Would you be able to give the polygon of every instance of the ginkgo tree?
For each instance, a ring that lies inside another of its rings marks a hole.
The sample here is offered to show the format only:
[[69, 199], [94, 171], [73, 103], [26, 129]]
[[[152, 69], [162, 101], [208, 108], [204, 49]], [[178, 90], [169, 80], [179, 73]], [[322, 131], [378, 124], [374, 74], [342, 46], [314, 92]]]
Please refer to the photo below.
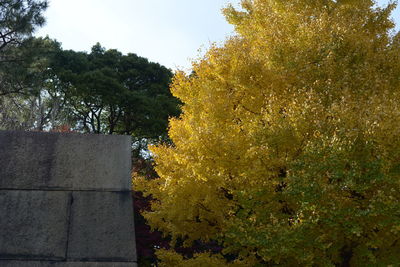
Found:
[[400, 260], [400, 36], [396, 33], [390, 16], [396, 3], [379, 8], [373, 0], [242, 0], [240, 9], [229, 6], [223, 10], [227, 20], [234, 25], [237, 34], [226, 41], [222, 47], [213, 46], [205, 56], [193, 64], [193, 76], [180, 72], [176, 74], [171, 90], [183, 103], [183, 114], [178, 119], [171, 119], [169, 135], [174, 145], [159, 145], [152, 148], [159, 180], [135, 179], [136, 187], [153, 196], [152, 210], [144, 215], [154, 229], [158, 229], [187, 245], [196, 240], [206, 241], [217, 240], [224, 248], [221, 254], [201, 253], [189, 259], [169, 250], [159, 250], [158, 255], [162, 266], [297, 266], [395, 266]]

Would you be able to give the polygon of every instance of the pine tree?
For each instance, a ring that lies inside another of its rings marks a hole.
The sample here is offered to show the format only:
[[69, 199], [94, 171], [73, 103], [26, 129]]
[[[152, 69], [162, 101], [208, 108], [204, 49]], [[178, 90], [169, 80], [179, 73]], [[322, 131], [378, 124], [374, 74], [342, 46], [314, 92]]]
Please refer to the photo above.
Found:
[[32, 76], [32, 66], [40, 51], [44, 49], [39, 42], [32, 38], [32, 35], [37, 28], [42, 26], [45, 22], [43, 14], [48, 5], [47, 0], [0, 0], [0, 93], [0, 97], [7, 95], [19, 93], [31, 93], [31, 89], [35, 80]]
[[0, 0], [0, 51], [11, 45], [20, 45], [25, 39], [30, 37], [37, 27], [43, 26], [45, 20], [42, 13], [48, 6], [47, 0]]

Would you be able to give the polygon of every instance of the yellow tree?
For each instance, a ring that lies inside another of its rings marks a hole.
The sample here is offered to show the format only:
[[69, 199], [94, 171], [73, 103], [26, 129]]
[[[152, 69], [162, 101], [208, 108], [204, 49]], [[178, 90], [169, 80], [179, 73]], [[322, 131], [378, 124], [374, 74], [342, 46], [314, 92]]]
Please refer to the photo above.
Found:
[[393, 31], [394, 24], [389, 17], [396, 4], [390, 4], [384, 8], [377, 8], [373, 0], [243, 0], [239, 11], [230, 6], [223, 10], [227, 20], [235, 26], [237, 35], [227, 40], [223, 46], [211, 48], [205, 56], [193, 65], [195, 75], [176, 74], [171, 90], [184, 104], [182, 117], [170, 121], [170, 136], [174, 144], [152, 147], [159, 179], [148, 181], [138, 178], [135, 182], [138, 187], [154, 197], [152, 211], [145, 214], [151, 225], [176, 239], [183, 239], [188, 245], [195, 240], [218, 240], [224, 247], [222, 255], [200, 254], [191, 259], [186, 259], [172, 251], [161, 251], [157, 254], [165, 266], [265, 266], [277, 264], [288, 266], [299, 264], [306, 266], [386, 266], [400, 263], [400, 36]]

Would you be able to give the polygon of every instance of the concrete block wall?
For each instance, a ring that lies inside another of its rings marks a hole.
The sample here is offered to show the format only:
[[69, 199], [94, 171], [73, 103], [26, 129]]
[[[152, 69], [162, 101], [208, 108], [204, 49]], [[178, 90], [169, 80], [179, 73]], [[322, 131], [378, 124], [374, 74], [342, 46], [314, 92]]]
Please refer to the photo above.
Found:
[[130, 136], [115, 136], [72, 134], [0, 131], [0, 266], [12, 267], [17, 266], [61, 266], [85, 266], [114, 267], [136, 266], [136, 256], [130, 174], [131, 163]]

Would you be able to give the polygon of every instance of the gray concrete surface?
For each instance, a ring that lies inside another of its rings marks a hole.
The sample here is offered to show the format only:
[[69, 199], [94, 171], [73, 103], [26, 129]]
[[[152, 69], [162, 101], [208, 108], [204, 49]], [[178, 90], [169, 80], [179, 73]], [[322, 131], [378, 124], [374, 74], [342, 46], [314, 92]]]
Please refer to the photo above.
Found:
[[8, 259], [19, 258], [61, 260], [65, 259], [66, 254], [68, 217], [68, 202], [69, 200], [67, 192], [26, 191], [0, 191], [0, 259]]
[[45, 133], [9, 131], [0, 131], [0, 188], [25, 189], [68, 190], [78, 190], [127, 191], [131, 190], [130, 176], [131, 159], [130, 140], [130, 136], [110, 136], [100, 135]]
[[136, 254], [133, 215], [133, 205], [131, 193], [131, 145], [129, 136], [115, 136], [72, 134], [0, 131], [0, 267], [29, 266], [45, 267], [49, 266], [64, 267], [136, 267]]
[[130, 192], [73, 192], [73, 200], [70, 227], [69, 244], [68, 249], [67, 260], [73, 260], [112, 261], [136, 261], [135, 245], [133, 241], [135, 239], [134, 234], [132, 197]]

